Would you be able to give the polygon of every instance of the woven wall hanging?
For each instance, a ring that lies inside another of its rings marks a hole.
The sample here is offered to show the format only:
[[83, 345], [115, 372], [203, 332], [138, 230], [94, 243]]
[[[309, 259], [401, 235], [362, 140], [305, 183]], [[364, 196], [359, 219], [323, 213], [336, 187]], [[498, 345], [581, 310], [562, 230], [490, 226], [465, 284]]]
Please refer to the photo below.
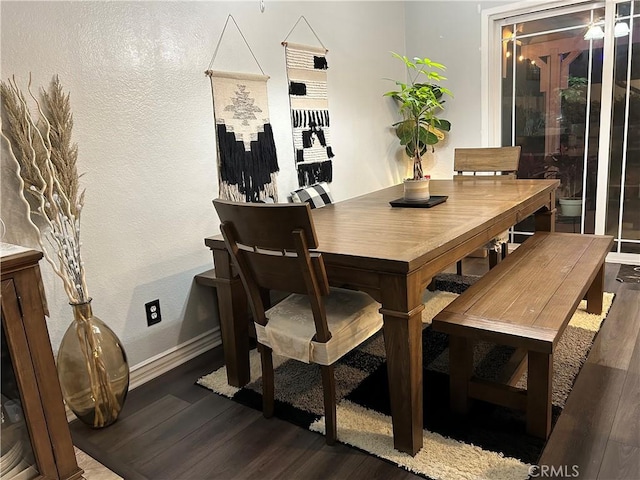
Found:
[[[332, 182], [332, 159], [334, 155], [331, 145], [327, 89], [327, 62], [326, 55], [328, 51], [324, 46], [318, 47], [292, 43], [285, 40], [281, 43], [285, 46], [285, 51], [295, 157], [299, 186], [303, 187], [320, 182]], [[302, 19], [307, 20], [301, 16], [296, 25]]]
[[[219, 198], [237, 201], [256, 202], [270, 198], [276, 203], [278, 199], [276, 174], [279, 170], [274, 139], [269, 117], [267, 90], [267, 82], [269, 78], [257, 64], [263, 75], [258, 74], [212, 71], [212, 66], [229, 19], [235, 20], [229, 15], [208, 70], [204, 72], [210, 77], [211, 81], [218, 159], [219, 185]], [[245, 39], [248, 49], [253, 53]]]

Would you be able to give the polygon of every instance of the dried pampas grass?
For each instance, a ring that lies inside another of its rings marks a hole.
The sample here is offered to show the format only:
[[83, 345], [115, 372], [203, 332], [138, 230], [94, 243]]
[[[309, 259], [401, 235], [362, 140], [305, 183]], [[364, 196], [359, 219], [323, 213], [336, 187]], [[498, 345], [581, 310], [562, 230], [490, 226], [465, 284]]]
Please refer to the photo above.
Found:
[[[80, 218], [84, 200], [84, 191], [80, 192], [77, 167], [78, 147], [72, 140], [73, 117], [71, 111], [69, 93], [65, 94], [57, 77], [55, 77], [48, 91], [41, 89], [39, 100], [31, 91], [31, 78], [28, 85], [28, 99], [21, 91], [14, 78], [0, 84], [3, 109], [2, 138], [6, 141], [11, 158], [15, 163], [21, 186], [22, 197], [29, 209], [28, 222], [38, 230], [40, 245], [46, 259], [52, 266], [55, 272], [63, 281], [70, 303], [85, 302], [89, 299], [80, 252]], [[29, 100], [35, 111], [35, 116], [29, 109]], [[42, 220], [38, 224], [34, 221], [37, 216]]]

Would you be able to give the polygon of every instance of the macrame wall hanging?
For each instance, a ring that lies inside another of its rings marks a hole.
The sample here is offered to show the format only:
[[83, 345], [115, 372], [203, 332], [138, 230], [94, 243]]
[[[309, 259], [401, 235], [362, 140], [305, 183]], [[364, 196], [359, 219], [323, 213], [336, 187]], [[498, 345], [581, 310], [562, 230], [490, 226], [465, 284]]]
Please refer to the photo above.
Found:
[[[219, 182], [219, 198], [247, 202], [257, 202], [270, 198], [276, 203], [278, 199], [276, 174], [279, 170], [274, 139], [269, 117], [267, 90], [267, 81], [269, 77], [265, 74], [234, 19], [229, 14], [208, 69], [205, 73], [210, 77], [213, 101], [214, 119], [217, 143]], [[211, 70], [230, 18], [233, 22], [263, 74], [255, 74], [215, 71]]]
[[327, 90], [327, 62], [326, 55], [328, 51], [310, 26], [305, 17], [301, 16], [287, 36], [291, 34], [301, 20], [305, 21], [322, 47], [304, 45], [287, 42], [286, 38], [282, 43], [285, 47], [285, 52], [295, 157], [299, 186], [303, 187], [320, 182], [332, 182], [332, 159], [334, 155], [331, 145], [329, 131], [330, 125]]

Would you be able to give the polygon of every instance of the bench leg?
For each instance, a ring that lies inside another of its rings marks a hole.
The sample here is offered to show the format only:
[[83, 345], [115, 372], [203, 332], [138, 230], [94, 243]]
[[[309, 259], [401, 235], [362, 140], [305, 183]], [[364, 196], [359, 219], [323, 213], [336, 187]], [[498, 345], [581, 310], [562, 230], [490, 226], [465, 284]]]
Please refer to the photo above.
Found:
[[604, 264], [603, 264], [597, 274], [586, 295], [587, 303], [587, 307], [586, 309], [588, 313], [601, 314], [603, 307], [604, 276]]
[[473, 372], [473, 342], [466, 337], [450, 336], [449, 341], [449, 359], [450, 381], [450, 407], [453, 412], [461, 414], [467, 413], [469, 409], [469, 382]]
[[553, 355], [544, 353], [528, 351], [528, 376], [527, 399], [527, 408], [526, 415], [527, 433], [540, 438], [547, 439], [550, 433], [551, 429], [552, 389], [553, 367]]

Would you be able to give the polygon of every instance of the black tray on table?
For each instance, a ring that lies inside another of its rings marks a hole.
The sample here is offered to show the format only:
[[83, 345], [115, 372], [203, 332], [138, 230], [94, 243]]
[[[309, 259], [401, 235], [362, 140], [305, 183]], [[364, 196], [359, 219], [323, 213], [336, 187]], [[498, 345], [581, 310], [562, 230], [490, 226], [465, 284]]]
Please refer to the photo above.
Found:
[[407, 201], [403, 198], [396, 199], [389, 202], [392, 207], [424, 208], [429, 208], [444, 202], [447, 200], [448, 196], [440, 196], [432, 195], [428, 200], [414, 201]]

